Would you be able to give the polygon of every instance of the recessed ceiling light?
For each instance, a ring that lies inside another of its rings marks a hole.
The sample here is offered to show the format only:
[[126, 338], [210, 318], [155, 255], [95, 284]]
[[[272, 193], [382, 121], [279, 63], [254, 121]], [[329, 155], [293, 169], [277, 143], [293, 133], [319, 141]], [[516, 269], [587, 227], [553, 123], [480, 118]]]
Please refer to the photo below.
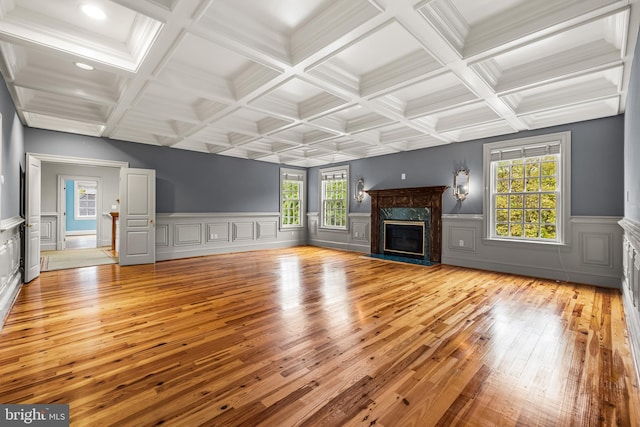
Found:
[[90, 71], [94, 70], [94, 67], [88, 64], [80, 62], [74, 62], [75, 66], [81, 69]]
[[94, 19], [99, 20], [103, 20], [107, 17], [104, 11], [100, 8], [94, 5], [86, 4], [81, 8], [84, 13], [88, 16]]

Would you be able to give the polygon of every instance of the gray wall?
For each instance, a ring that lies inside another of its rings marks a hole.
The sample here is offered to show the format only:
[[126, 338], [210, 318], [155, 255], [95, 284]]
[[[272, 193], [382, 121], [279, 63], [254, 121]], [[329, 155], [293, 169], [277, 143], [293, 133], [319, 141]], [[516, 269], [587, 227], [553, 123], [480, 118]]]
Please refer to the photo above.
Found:
[[[349, 163], [352, 185], [358, 178], [364, 177], [366, 189], [376, 189], [447, 185], [452, 185], [454, 171], [463, 165], [470, 170], [471, 182], [471, 195], [462, 203], [456, 203], [450, 188], [443, 196], [443, 212], [447, 214], [482, 214], [482, 191], [483, 169], [482, 149], [484, 143], [565, 131], [572, 131], [572, 172], [571, 207], [573, 216], [622, 216], [624, 209], [622, 189], [624, 178], [623, 166], [624, 150], [624, 117], [620, 115], [612, 117], [466, 142], [449, 144], [431, 148], [358, 160]], [[320, 167], [310, 169], [308, 175], [309, 188], [308, 211], [314, 212], [319, 210], [318, 180]], [[366, 198], [360, 205], [351, 199], [350, 213], [370, 213], [370, 199]], [[406, 173], [406, 180], [401, 180], [401, 173]], [[636, 172], [636, 183], [640, 181]]]
[[1, 219], [7, 219], [17, 216], [21, 213], [20, 208], [20, 188], [21, 170], [24, 171], [25, 164], [23, 126], [18, 117], [12, 100], [5, 84], [4, 79], [0, 84], [0, 112], [2, 115], [2, 129], [1, 168], [0, 172], [4, 178], [4, 184], [1, 185], [0, 195], [1, 211]]
[[129, 162], [130, 167], [155, 169], [157, 178], [157, 204], [156, 208], [158, 213], [241, 212], [279, 212], [279, 165], [268, 163], [156, 146], [35, 129], [25, 128], [25, 148], [27, 152]]
[[624, 181], [624, 196], [625, 202], [624, 217], [640, 222], [640, 169], [638, 165], [640, 161], [640, 50], [640, 41], [636, 44], [627, 99], [625, 117], [625, 135], [624, 158], [624, 168], [625, 172]]

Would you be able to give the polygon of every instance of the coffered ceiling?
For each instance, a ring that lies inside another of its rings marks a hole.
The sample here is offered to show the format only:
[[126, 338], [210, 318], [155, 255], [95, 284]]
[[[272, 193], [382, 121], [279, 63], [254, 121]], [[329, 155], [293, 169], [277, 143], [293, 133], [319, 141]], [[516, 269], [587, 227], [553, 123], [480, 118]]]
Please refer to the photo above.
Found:
[[[227, 0], [0, 0], [0, 67], [20, 117], [27, 126], [305, 167], [417, 149], [624, 113], [632, 56], [638, 32], [638, 1], [588, 0]], [[97, 6], [104, 15], [91, 19], [83, 10], [84, 6]], [[79, 69], [76, 63], [90, 65], [94, 70]]]

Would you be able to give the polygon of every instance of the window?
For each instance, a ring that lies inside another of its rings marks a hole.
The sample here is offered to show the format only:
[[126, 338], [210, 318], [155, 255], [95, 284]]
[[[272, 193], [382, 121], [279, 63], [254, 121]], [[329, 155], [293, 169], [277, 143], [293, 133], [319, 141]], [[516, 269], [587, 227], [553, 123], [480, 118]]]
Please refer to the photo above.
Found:
[[304, 189], [306, 185], [306, 171], [300, 170], [282, 168], [280, 171], [280, 202], [281, 228], [298, 228], [303, 226], [303, 215], [305, 214], [304, 203]]
[[97, 193], [97, 182], [93, 181], [74, 181], [75, 209], [75, 219], [96, 219]]
[[555, 243], [565, 243], [568, 236], [568, 225], [570, 196], [569, 192], [570, 166], [570, 132], [560, 133], [486, 144], [484, 146], [485, 186], [486, 236], [491, 239]]
[[343, 166], [339, 168], [323, 169], [320, 170], [321, 185], [321, 223], [323, 228], [343, 229], [347, 230], [348, 196], [349, 171], [348, 166]]

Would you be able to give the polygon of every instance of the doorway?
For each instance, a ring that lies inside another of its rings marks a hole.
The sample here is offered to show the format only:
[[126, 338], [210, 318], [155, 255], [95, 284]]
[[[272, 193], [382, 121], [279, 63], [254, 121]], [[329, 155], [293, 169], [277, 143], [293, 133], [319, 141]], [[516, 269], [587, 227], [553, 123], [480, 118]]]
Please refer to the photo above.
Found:
[[40, 271], [46, 271], [106, 264], [117, 264], [119, 259], [111, 248], [112, 219], [110, 213], [118, 210], [120, 169], [129, 165], [127, 163], [34, 154], [41, 162], [41, 182], [40, 203], [41, 207], [40, 246], [39, 251]]
[[[57, 193], [59, 220], [58, 233], [60, 238], [55, 250], [41, 250], [41, 271], [48, 271], [79, 267], [118, 263], [117, 254], [100, 238], [102, 225], [99, 215], [102, 210], [102, 178], [93, 176], [62, 175], [58, 174], [58, 188]], [[47, 176], [47, 167], [46, 162], [43, 166], [43, 173]]]
[[98, 238], [101, 221], [98, 221], [98, 212], [102, 212], [102, 184], [100, 178], [94, 177], [58, 175], [58, 187], [59, 211], [63, 213], [59, 229], [62, 239], [62, 250], [71, 249], [90, 248], [94, 249], [102, 246]]
[[[57, 194], [54, 187], [50, 192], [41, 187], [49, 184], [56, 179], [46, 177], [42, 170], [43, 164], [52, 164], [64, 167], [80, 166], [103, 167], [118, 173], [112, 199], [105, 202], [104, 206], [110, 206], [114, 213], [98, 211], [96, 215], [100, 220], [109, 222], [109, 227], [103, 226], [103, 230], [109, 230], [108, 242], [114, 242], [112, 234], [120, 234], [117, 263], [121, 265], [150, 264], [155, 263], [156, 172], [152, 169], [129, 168], [127, 162], [107, 161], [66, 157], [33, 153], [26, 153], [25, 191], [25, 221], [24, 258], [23, 262], [24, 272], [24, 282], [28, 283], [40, 275], [41, 267], [41, 243], [46, 234], [42, 218], [49, 213], [45, 211], [49, 205], [44, 203], [46, 195]], [[111, 233], [113, 222], [112, 218], [118, 218], [118, 232]], [[60, 214], [61, 210], [51, 213], [58, 225], [61, 221]], [[97, 239], [104, 239], [105, 232]], [[58, 228], [49, 226], [48, 231]], [[62, 238], [54, 236], [58, 241]], [[107, 185], [104, 185], [105, 194]]]

